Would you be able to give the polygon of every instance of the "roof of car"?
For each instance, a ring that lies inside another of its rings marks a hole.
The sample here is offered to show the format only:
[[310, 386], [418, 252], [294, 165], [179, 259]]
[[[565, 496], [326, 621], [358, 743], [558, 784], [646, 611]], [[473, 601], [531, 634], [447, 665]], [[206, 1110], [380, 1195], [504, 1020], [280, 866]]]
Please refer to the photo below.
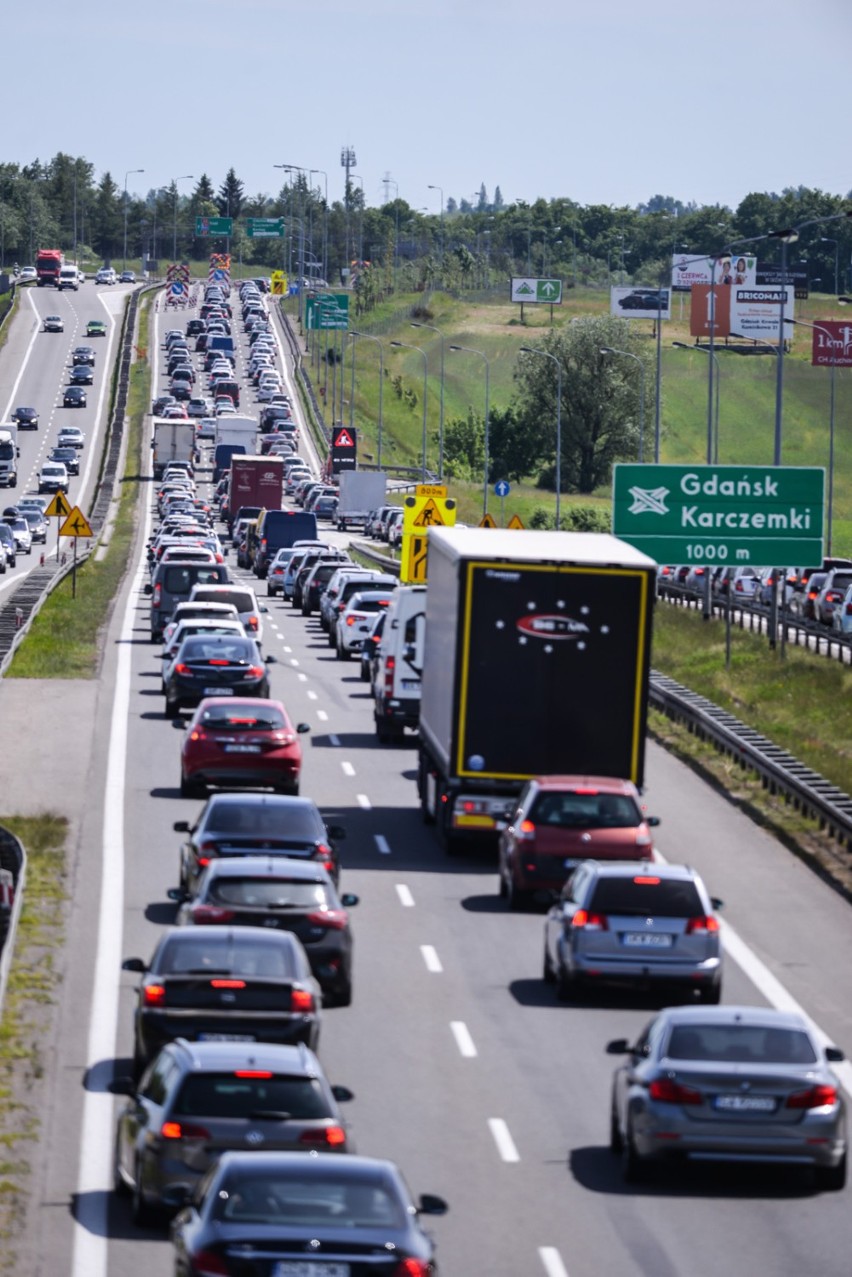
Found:
[[578, 790], [587, 788], [607, 793], [635, 796], [637, 791], [631, 781], [594, 775], [551, 774], [532, 777], [531, 782], [543, 790], [550, 791]]
[[659, 1013], [671, 1023], [696, 1023], [734, 1025], [741, 1022], [751, 1025], [764, 1025], [809, 1031], [810, 1027], [806, 1018], [799, 1013], [772, 1008], [752, 1005], [726, 1005], [719, 1006], [681, 1006], [665, 1008]]
[[578, 867], [584, 867], [592, 871], [599, 877], [632, 879], [652, 877], [669, 881], [689, 881], [698, 878], [697, 870], [682, 864], [638, 862], [634, 860], [604, 862], [589, 859], [581, 861]]
[[259, 1069], [291, 1074], [301, 1073], [317, 1077], [322, 1071], [316, 1056], [305, 1044], [291, 1045], [280, 1044], [217, 1042], [191, 1042], [179, 1037], [169, 1045], [185, 1056], [195, 1070], [228, 1071], [244, 1068]]
[[205, 869], [206, 879], [229, 877], [242, 878], [248, 876], [258, 878], [266, 877], [281, 880], [322, 883], [326, 884], [332, 882], [328, 873], [320, 862], [299, 860], [279, 856], [253, 855], [249, 856], [214, 858]]

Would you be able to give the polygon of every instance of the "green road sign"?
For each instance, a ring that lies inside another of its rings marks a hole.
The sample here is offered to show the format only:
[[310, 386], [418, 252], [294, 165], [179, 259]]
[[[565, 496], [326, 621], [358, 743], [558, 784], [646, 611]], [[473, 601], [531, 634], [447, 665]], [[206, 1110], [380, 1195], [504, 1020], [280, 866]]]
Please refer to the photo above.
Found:
[[305, 302], [305, 324], [308, 329], [321, 330], [335, 329], [344, 330], [348, 329], [349, 294], [322, 293], [306, 297]]
[[540, 303], [546, 303], [561, 304], [562, 298], [562, 281], [554, 279], [536, 279], [536, 301]]
[[749, 565], [756, 567], [801, 565], [814, 567], [822, 563], [825, 471], [818, 467], [637, 465], [620, 463], [613, 468], [613, 533], [664, 564]]
[[195, 235], [200, 236], [214, 235], [228, 237], [232, 235], [233, 219], [229, 217], [211, 217], [197, 216]]
[[510, 301], [518, 303], [541, 304], [549, 304], [554, 305], [562, 303], [562, 280], [553, 278], [521, 277], [512, 277], [511, 282]]
[[283, 237], [285, 233], [284, 218], [247, 218], [247, 233], [249, 238], [272, 237]]

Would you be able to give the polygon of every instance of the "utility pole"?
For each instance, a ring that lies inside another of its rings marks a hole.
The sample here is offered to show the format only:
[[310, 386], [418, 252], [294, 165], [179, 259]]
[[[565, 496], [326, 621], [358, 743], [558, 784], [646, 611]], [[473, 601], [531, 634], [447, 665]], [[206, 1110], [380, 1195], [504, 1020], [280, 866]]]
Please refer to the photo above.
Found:
[[[345, 184], [345, 208], [346, 222], [345, 235], [347, 267], [352, 257], [352, 248], [350, 244], [350, 171], [355, 167], [357, 160], [354, 147], [345, 145], [341, 150], [341, 157], [340, 162], [346, 173]], [[349, 277], [346, 275], [347, 283]]]

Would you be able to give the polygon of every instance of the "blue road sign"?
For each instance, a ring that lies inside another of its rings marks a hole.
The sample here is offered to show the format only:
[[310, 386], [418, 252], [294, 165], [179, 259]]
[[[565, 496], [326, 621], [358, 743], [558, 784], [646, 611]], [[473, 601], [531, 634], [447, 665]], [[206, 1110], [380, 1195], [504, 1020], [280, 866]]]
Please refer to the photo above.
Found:
[[510, 484], [505, 480], [500, 480], [495, 484], [494, 489], [496, 495], [502, 498], [506, 497], [510, 492]]

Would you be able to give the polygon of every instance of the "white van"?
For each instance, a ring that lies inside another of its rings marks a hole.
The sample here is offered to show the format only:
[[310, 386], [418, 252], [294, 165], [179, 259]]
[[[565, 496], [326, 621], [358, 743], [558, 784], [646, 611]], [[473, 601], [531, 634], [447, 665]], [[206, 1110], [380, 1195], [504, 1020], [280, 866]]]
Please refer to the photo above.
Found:
[[379, 742], [388, 743], [403, 737], [405, 727], [417, 728], [419, 722], [425, 629], [426, 585], [401, 586], [394, 593], [387, 609], [383, 632], [379, 646], [372, 689], [375, 703], [374, 714], [376, 732]]
[[79, 285], [79, 274], [78, 267], [74, 264], [64, 264], [60, 269], [57, 285], [58, 290], [70, 288], [77, 292]]

